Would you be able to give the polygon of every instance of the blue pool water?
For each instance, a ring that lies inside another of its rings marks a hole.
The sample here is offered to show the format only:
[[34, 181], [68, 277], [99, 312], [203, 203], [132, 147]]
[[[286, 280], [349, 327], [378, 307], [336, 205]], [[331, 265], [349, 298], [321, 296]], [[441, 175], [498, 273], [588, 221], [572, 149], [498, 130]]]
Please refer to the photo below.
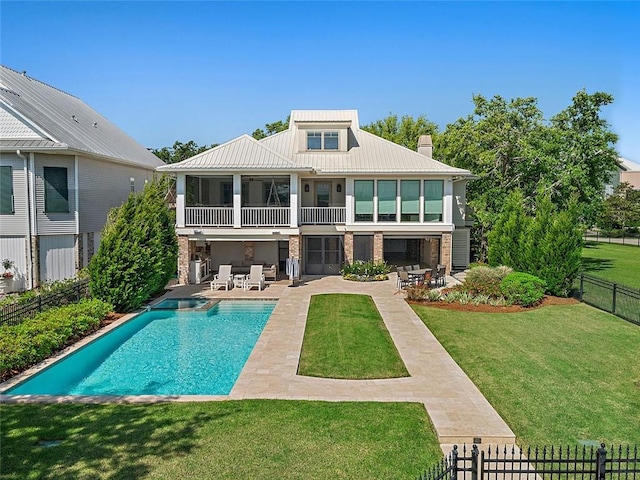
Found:
[[224, 395], [230, 392], [277, 302], [271, 301], [222, 301], [208, 310], [152, 310], [139, 315], [28, 380], [7, 391], [7, 395]]

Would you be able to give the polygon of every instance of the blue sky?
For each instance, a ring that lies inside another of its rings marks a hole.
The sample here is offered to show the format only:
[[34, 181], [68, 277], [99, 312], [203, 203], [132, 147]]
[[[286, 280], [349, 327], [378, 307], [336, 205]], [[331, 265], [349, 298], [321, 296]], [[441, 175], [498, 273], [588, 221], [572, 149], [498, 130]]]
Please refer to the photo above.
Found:
[[632, 161], [640, 160], [640, 2], [254, 2], [155, 2], [151, 1], [71, 2], [1, 1], [0, 6], [0, 62], [81, 98], [144, 145], [156, 148], [194, 139], [199, 144], [220, 143], [287, 116], [291, 109], [359, 109], [361, 125], [393, 114], [418, 116], [422, 114], [442, 127], [472, 112], [472, 94], [536, 97], [547, 119], [567, 106], [578, 89], [612, 93], [616, 101], [603, 112], [620, 138], [617, 150]]

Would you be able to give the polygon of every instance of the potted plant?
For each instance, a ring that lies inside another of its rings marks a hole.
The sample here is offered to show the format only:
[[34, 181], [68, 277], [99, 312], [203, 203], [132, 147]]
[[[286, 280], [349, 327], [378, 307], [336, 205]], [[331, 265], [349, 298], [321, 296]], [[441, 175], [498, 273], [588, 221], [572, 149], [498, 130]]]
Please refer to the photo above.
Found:
[[2, 275], [3, 278], [8, 279], [12, 279], [14, 275], [12, 271], [11, 270], [14, 265], [13, 261], [7, 258], [6, 258], [2, 260], [2, 265], [4, 269], [4, 273]]

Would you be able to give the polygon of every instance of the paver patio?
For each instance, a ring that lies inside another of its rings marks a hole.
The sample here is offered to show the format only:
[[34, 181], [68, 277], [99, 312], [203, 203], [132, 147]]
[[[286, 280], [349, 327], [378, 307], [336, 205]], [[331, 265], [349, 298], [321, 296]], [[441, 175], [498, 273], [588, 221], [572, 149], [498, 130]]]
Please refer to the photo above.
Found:
[[[288, 287], [286, 281], [277, 282], [261, 292], [225, 291], [212, 292], [192, 287], [178, 287], [172, 296], [183, 295], [190, 288], [208, 296], [242, 298], [276, 298], [280, 299], [229, 397], [233, 399], [278, 399], [344, 401], [420, 402], [426, 406], [442, 446], [457, 443], [473, 443], [474, 439], [480, 438], [483, 444], [511, 444], [515, 442], [515, 435], [462, 370], [454, 361], [404, 300], [404, 294], [396, 291], [394, 279], [383, 282], [349, 282], [337, 276], [306, 277], [299, 287]], [[306, 318], [311, 296], [323, 293], [354, 293], [371, 295], [411, 376], [405, 378], [373, 380], [338, 380], [308, 377], [297, 375], [298, 362], [303, 340]]]

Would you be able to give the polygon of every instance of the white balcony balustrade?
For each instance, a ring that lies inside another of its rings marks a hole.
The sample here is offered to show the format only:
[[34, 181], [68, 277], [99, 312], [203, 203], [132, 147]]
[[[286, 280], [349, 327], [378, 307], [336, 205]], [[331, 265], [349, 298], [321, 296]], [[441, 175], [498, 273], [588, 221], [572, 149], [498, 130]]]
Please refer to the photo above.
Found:
[[233, 207], [185, 207], [185, 226], [213, 226], [222, 227], [233, 226]]
[[242, 226], [290, 226], [290, 207], [242, 207], [241, 212], [241, 222]]
[[346, 207], [301, 207], [300, 224], [324, 225], [345, 224], [346, 222]]

